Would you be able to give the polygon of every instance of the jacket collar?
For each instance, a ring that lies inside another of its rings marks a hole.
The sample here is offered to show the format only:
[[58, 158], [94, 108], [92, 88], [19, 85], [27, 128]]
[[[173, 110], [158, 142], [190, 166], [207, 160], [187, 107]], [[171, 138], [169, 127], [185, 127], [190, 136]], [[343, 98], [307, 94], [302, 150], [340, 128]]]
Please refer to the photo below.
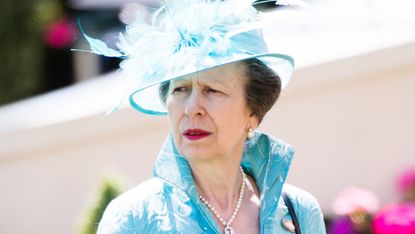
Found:
[[[276, 209], [283, 185], [286, 179], [294, 152], [293, 148], [287, 144], [273, 137], [263, 133], [255, 132], [254, 137], [246, 142], [241, 164], [245, 172], [254, 178], [261, 194], [260, 198], [261, 206], [261, 230], [263, 227], [264, 221], [267, 217], [276, 215]], [[187, 193], [191, 199], [201, 206], [202, 206], [198, 199], [198, 194], [195, 186], [190, 167], [187, 161], [177, 150], [172, 137], [170, 133], [162, 147], [153, 169], [153, 175], [162, 179], [168, 183], [179, 188]]]

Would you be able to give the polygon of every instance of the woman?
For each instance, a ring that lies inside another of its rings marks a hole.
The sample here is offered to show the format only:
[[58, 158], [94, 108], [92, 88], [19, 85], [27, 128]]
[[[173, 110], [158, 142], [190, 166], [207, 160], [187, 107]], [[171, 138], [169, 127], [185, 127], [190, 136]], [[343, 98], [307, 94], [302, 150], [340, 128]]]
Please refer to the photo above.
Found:
[[[316, 234], [325, 233], [322, 215], [316, 200], [306, 192], [284, 183], [294, 150], [285, 143], [268, 135], [254, 131], [277, 99], [281, 90], [290, 78], [293, 67], [293, 61], [290, 56], [268, 52], [260, 31], [252, 26], [258, 26], [258, 14], [248, 0], [210, 1], [174, 0], [163, 3], [149, 27], [141, 18], [130, 26], [120, 40], [119, 51], [106, 48], [102, 42], [86, 37], [95, 53], [126, 58], [121, 67], [134, 82], [129, 98], [133, 108], [148, 114], [167, 114], [170, 122], [171, 133], [163, 145], [153, 170], [153, 178], [141, 184], [117, 198], [108, 206], [99, 225], [98, 233], [281, 233], [298, 232]], [[283, 190], [288, 196], [288, 203], [282, 198]]]

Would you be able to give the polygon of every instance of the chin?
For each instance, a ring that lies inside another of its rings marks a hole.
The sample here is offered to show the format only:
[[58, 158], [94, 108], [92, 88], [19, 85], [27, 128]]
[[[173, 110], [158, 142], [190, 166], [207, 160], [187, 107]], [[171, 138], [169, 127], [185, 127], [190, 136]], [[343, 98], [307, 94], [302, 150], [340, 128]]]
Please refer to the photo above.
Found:
[[191, 161], [198, 160], [208, 160], [213, 157], [211, 156], [213, 155], [210, 151], [201, 149], [199, 148], [194, 148], [190, 149], [184, 149], [180, 151], [183, 156], [187, 159]]

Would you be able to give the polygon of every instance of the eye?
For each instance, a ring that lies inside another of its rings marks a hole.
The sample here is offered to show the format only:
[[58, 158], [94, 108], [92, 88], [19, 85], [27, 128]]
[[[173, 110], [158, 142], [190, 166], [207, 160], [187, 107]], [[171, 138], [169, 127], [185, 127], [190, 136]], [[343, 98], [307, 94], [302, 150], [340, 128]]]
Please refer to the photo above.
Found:
[[177, 93], [184, 92], [188, 90], [186, 87], [182, 86], [177, 86], [179, 87], [175, 87], [172, 92], [173, 93]]
[[206, 92], [211, 93], [222, 93], [220, 91], [212, 88], [208, 88], [207, 87]]

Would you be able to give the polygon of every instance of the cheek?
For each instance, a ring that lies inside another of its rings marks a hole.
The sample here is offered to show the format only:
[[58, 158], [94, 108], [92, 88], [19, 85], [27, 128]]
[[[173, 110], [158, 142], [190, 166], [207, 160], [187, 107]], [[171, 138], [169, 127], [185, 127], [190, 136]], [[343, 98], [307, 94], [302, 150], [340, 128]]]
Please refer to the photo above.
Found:
[[176, 105], [178, 104], [171, 100], [167, 100], [166, 104], [167, 108], [169, 123], [170, 123], [170, 127], [174, 134], [176, 134], [179, 130], [179, 122], [181, 118], [182, 114], [181, 113], [180, 107], [179, 107]]
[[219, 131], [225, 135], [234, 134], [239, 134], [245, 131], [249, 117], [249, 113], [244, 107], [244, 102], [240, 100], [233, 100], [225, 105], [217, 105], [214, 113], [216, 114], [212, 118], [217, 125]]
[[173, 108], [173, 111], [168, 111], [168, 115], [170, 127], [170, 132], [172, 135], [174, 143], [180, 153], [181, 152], [182, 136], [180, 133], [180, 121], [176, 110], [176, 113]]

